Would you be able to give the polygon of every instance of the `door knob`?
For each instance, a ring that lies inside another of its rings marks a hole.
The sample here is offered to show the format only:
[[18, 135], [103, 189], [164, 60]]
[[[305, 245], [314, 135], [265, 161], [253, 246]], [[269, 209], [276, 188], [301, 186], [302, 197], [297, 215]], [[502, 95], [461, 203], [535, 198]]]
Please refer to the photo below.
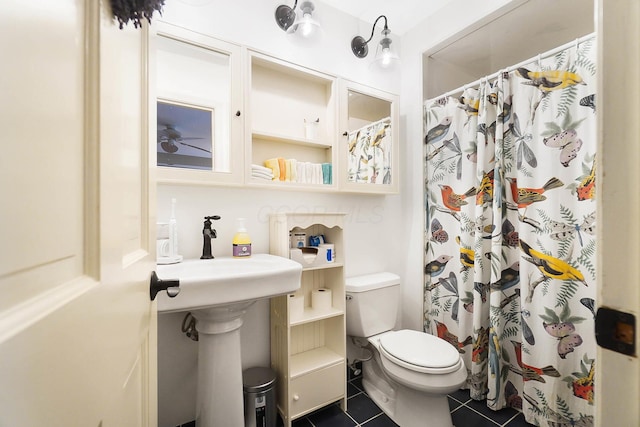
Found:
[[180, 290], [179, 280], [175, 279], [163, 280], [159, 279], [155, 271], [153, 271], [151, 276], [150, 283], [150, 298], [152, 301], [155, 300], [157, 294], [161, 291], [166, 291], [168, 296], [172, 298], [179, 294]]

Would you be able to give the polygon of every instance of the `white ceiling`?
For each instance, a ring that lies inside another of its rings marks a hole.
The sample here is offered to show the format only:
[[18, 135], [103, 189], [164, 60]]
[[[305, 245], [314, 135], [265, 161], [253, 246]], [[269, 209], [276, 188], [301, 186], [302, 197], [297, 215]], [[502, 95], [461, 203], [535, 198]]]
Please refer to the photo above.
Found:
[[346, 13], [356, 17], [363, 21], [373, 23], [378, 16], [383, 15], [387, 17], [389, 29], [395, 34], [402, 35], [415, 26], [427, 17], [441, 8], [453, 0], [320, 0], [320, 1]]

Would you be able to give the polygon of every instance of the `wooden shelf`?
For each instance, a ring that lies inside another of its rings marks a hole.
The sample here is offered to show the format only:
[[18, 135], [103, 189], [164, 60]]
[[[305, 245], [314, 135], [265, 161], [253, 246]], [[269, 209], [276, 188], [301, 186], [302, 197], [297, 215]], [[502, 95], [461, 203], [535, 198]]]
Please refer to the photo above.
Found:
[[260, 139], [273, 142], [277, 142], [304, 146], [318, 148], [324, 148], [329, 149], [333, 147], [333, 144], [324, 142], [318, 140], [279, 134], [271, 132], [252, 130], [252, 137], [255, 139]]
[[303, 267], [303, 271], [321, 270], [328, 269], [339, 268], [344, 266], [345, 265], [341, 262], [337, 262], [336, 260], [336, 262], [324, 264], [322, 265], [311, 267]]
[[[337, 78], [256, 52], [249, 51], [246, 105], [250, 106], [245, 117], [245, 134], [247, 141], [245, 152], [247, 163], [262, 165], [266, 160], [275, 158], [296, 159], [299, 163], [303, 162], [318, 165], [328, 163], [332, 165], [331, 184], [306, 182], [318, 180], [300, 179], [305, 182], [270, 181], [262, 181], [251, 177], [249, 172], [245, 172], [245, 181], [249, 186], [282, 190], [305, 190], [327, 192], [338, 191], [336, 170], [337, 160]], [[313, 134], [305, 132], [305, 125], [314, 120], [316, 138], [306, 138]]]
[[337, 353], [325, 347], [321, 347], [311, 350], [296, 354], [291, 357], [290, 374], [292, 379], [330, 366], [344, 362], [344, 356]]
[[343, 315], [344, 314], [343, 310], [334, 308], [333, 307], [330, 311], [324, 310], [321, 311], [310, 308], [305, 308], [302, 317], [295, 319], [290, 319], [290, 326], [294, 326], [301, 325], [307, 323], [321, 320]]
[[245, 185], [257, 188], [277, 188], [280, 190], [306, 191], [321, 192], [333, 192], [337, 191], [337, 186], [333, 184], [313, 184], [282, 181], [267, 181], [259, 179], [253, 179]]

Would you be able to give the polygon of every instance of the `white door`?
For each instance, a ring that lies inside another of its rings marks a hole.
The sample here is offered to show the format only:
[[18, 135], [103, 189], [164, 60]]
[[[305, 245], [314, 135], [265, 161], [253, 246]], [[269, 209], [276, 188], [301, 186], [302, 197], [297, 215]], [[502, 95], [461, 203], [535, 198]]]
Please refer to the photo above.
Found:
[[[599, 206], [599, 250], [600, 256], [598, 304], [635, 315], [636, 323], [640, 321], [640, 109], [638, 102], [640, 95], [640, 3], [636, 0], [597, 0], [599, 55], [598, 70], [600, 77], [597, 99], [600, 130], [598, 157], [597, 195]], [[638, 358], [598, 348], [595, 383], [596, 389], [597, 424], [602, 427], [617, 426], [623, 427], [640, 426], [640, 362]], [[640, 339], [636, 330], [634, 337], [637, 355], [640, 351]]]
[[152, 427], [156, 425], [155, 308], [149, 297], [149, 279], [153, 261], [154, 183], [149, 181], [148, 116], [146, 30], [118, 29], [105, 5], [109, 2], [68, 0], [3, 0], [0, 15], [0, 147], [0, 207], [0, 419], [0, 426]]

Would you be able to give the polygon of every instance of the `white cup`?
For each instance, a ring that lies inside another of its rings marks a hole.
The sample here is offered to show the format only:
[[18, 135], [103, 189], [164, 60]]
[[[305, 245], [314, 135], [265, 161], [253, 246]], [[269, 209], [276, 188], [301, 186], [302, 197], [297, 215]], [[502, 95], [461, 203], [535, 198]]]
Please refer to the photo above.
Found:
[[305, 138], [308, 139], [313, 140], [317, 139], [318, 135], [318, 122], [314, 121], [305, 121]]

